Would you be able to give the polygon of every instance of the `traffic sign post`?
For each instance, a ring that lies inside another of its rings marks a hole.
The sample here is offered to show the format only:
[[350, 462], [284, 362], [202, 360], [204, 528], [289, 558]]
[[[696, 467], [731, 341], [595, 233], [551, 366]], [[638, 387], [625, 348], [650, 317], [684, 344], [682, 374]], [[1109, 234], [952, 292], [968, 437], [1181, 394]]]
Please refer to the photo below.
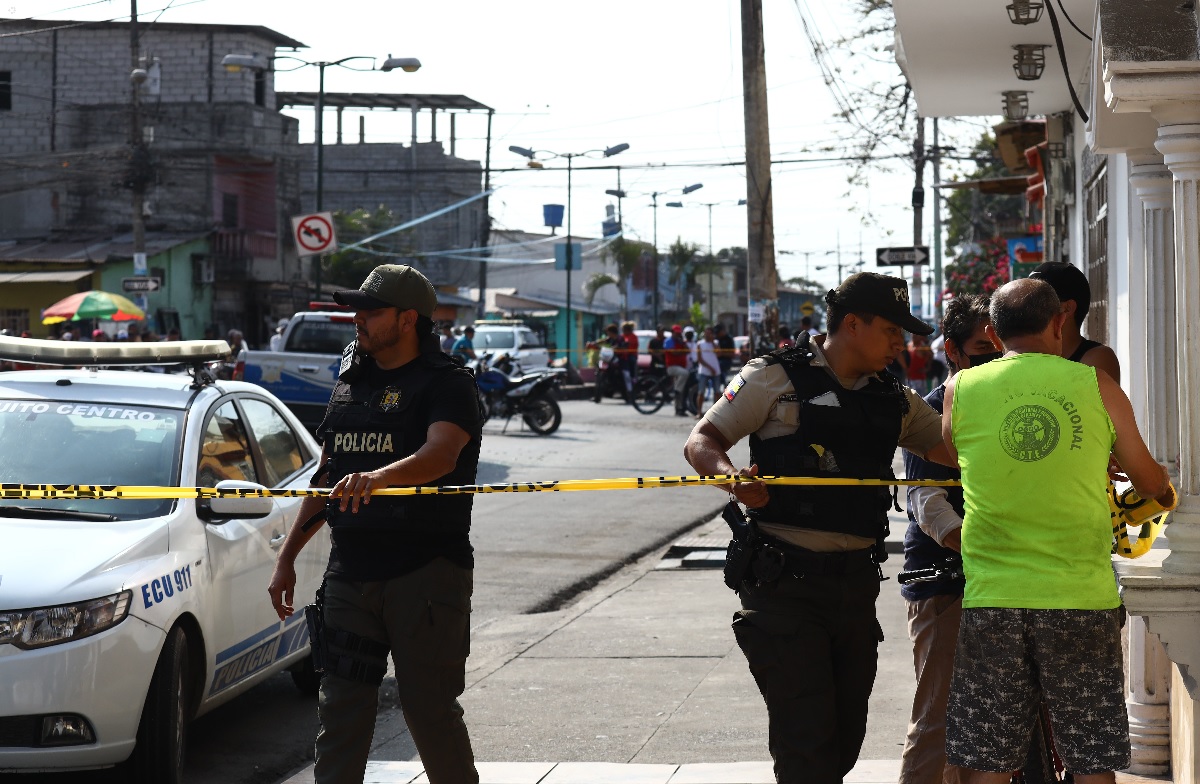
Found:
[[925, 264], [930, 258], [928, 246], [911, 246], [896, 248], [877, 248], [876, 253], [877, 266], [892, 266], [919, 265]]
[[149, 277], [138, 276], [134, 277], [126, 277], [122, 279], [122, 289], [126, 292], [136, 292], [140, 293], [151, 292], [156, 292], [160, 290], [162, 285], [162, 279], [158, 277]]
[[302, 257], [337, 251], [337, 242], [332, 215], [329, 211], [292, 217], [293, 235], [298, 254]]

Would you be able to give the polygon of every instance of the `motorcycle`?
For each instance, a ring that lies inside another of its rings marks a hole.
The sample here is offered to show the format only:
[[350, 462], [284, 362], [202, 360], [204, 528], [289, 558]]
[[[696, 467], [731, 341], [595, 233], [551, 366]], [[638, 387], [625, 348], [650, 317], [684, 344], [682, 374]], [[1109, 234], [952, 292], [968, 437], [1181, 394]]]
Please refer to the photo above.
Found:
[[561, 383], [567, 372], [560, 368], [545, 368], [516, 375], [508, 375], [515, 368], [512, 359], [504, 354], [493, 359], [485, 353], [474, 363], [477, 391], [483, 421], [493, 418], [505, 418], [505, 432], [512, 416], [520, 415], [525, 424], [538, 435], [551, 435], [561, 424], [561, 410], [553, 395], [553, 389]]
[[595, 377], [593, 399], [596, 404], [606, 397], [616, 397], [628, 402], [629, 396], [621, 366], [617, 358], [615, 348], [608, 346], [600, 346], [591, 342], [588, 349], [598, 349], [598, 365]]

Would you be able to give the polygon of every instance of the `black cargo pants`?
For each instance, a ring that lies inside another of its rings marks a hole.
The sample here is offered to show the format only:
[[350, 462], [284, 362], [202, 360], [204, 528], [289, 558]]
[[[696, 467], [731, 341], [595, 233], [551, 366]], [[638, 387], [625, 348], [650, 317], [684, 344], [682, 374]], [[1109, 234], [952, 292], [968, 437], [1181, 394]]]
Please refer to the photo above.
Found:
[[831, 558], [836, 563], [822, 574], [785, 575], [771, 585], [741, 591], [742, 610], [734, 614], [733, 630], [767, 706], [769, 722], [769, 746], [778, 783], [837, 784], [855, 765], [866, 731], [868, 702], [877, 670], [877, 650], [883, 634], [876, 618], [875, 603], [879, 593], [879, 574], [868, 549]]
[[[472, 572], [442, 557], [413, 572], [388, 581], [352, 582], [331, 577], [326, 580], [324, 616], [326, 627], [352, 633], [387, 646], [393, 659], [400, 705], [431, 784], [479, 784], [459, 697], [465, 689], [465, 664], [469, 649], [469, 624]], [[319, 703], [321, 726], [316, 742], [316, 784], [361, 784], [373, 736], [378, 705], [379, 683], [345, 679], [328, 673], [323, 679]]]

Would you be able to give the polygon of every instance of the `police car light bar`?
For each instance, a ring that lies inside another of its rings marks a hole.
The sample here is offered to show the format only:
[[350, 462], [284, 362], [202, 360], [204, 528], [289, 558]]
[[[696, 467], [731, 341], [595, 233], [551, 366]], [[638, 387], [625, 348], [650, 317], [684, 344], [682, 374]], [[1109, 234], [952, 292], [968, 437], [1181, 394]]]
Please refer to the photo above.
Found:
[[228, 360], [233, 353], [225, 340], [201, 340], [143, 343], [80, 342], [31, 339], [0, 336], [0, 359], [32, 364], [58, 366], [92, 366], [194, 364]]

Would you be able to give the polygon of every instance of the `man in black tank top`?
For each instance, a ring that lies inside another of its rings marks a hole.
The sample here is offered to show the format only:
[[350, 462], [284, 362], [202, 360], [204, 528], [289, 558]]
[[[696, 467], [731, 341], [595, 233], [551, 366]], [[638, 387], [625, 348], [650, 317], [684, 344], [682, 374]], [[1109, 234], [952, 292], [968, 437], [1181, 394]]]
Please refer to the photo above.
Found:
[[1063, 357], [1104, 371], [1120, 384], [1120, 363], [1112, 349], [1099, 342], [1081, 337], [1080, 329], [1090, 308], [1091, 292], [1088, 280], [1082, 271], [1070, 264], [1062, 262], [1043, 262], [1029, 276], [1043, 280], [1053, 287], [1062, 304], [1064, 312], [1070, 314], [1063, 327]]

